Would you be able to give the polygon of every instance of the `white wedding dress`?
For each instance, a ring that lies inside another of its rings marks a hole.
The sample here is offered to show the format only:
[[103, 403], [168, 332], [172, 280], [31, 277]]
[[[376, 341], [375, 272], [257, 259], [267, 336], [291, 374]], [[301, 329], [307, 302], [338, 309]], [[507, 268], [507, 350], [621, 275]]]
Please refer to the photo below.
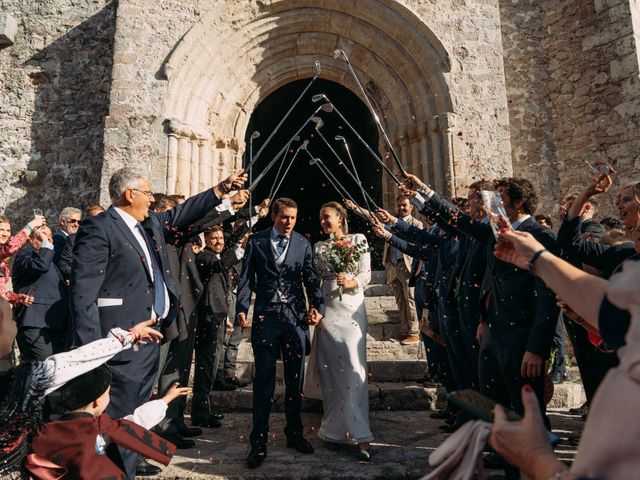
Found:
[[[371, 280], [370, 254], [366, 252], [360, 260], [357, 274], [347, 276], [356, 279], [359, 285], [356, 289], [343, 289], [343, 301], [340, 301], [338, 287], [334, 274], [328, 271], [321, 258], [316, 257], [316, 267], [322, 279], [322, 291], [326, 309], [324, 319], [315, 327], [305, 386], [305, 396], [323, 399], [324, 414], [318, 433], [319, 437], [326, 441], [340, 443], [359, 443], [368, 442], [373, 439], [369, 424], [368, 373], [366, 358], [366, 344], [367, 322], [364, 300], [364, 288]], [[344, 237], [355, 244], [363, 243], [368, 244], [366, 238], [360, 233]], [[314, 248], [316, 255], [326, 248], [326, 242], [318, 242]]]

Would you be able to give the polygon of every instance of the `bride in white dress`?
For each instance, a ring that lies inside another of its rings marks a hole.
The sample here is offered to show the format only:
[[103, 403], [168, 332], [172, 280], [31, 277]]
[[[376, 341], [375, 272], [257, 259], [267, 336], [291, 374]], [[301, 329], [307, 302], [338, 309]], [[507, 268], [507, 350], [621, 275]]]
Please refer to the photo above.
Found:
[[[318, 436], [330, 444], [357, 444], [359, 448], [358, 458], [367, 461], [371, 458], [369, 443], [373, 438], [369, 425], [368, 373], [366, 358], [366, 342], [367, 322], [364, 300], [364, 289], [371, 279], [370, 255], [366, 252], [360, 260], [357, 274], [336, 275], [330, 272], [320, 256], [316, 257], [317, 269], [322, 279], [322, 292], [326, 307], [325, 316], [315, 328], [305, 391], [306, 396], [317, 396], [319, 383], [324, 412]], [[353, 244], [368, 243], [362, 234], [347, 235], [346, 209], [336, 202], [329, 202], [320, 209], [320, 222], [325, 234], [333, 234], [336, 240], [350, 240]], [[316, 255], [326, 249], [326, 242], [320, 241], [313, 247]], [[342, 302], [339, 298], [339, 286], [343, 287]]]

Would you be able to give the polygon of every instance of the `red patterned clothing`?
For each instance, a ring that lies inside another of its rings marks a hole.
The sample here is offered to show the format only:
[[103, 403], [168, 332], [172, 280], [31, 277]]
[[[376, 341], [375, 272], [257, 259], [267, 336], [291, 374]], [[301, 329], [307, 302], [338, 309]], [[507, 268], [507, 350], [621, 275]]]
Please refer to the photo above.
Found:
[[17, 294], [13, 292], [5, 292], [6, 285], [10, 277], [10, 270], [6, 260], [20, 250], [28, 240], [28, 236], [25, 230], [21, 229], [17, 234], [9, 238], [7, 242], [0, 246], [0, 295], [6, 299], [15, 306], [17, 304], [21, 302], [21, 297]]

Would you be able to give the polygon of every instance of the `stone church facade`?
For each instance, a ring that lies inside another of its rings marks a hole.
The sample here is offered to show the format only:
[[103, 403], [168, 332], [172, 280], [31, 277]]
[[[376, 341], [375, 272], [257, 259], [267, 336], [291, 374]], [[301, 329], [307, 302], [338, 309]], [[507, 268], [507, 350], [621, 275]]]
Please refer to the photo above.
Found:
[[[200, 191], [241, 165], [247, 126], [253, 109], [273, 91], [294, 81], [312, 77], [314, 60], [322, 62], [321, 78], [340, 83], [363, 98], [343, 61], [333, 55], [337, 47], [346, 51], [406, 168], [425, 177], [437, 189], [466, 195], [465, 186], [475, 179], [517, 174], [532, 180], [540, 192], [543, 210], [553, 209], [559, 198], [588, 179], [588, 162], [604, 157], [628, 180], [640, 169], [640, 69], [640, 6], [637, 0], [156, 0], [0, 0], [0, 160], [4, 172], [0, 179], [0, 207], [13, 218], [28, 216], [31, 208], [42, 208], [52, 217], [65, 205], [83, 206], [99, 200], [107, 205], [106, 182], [113, 171], [128, 164], [149, 170], [155, 191], [189, 194]], [[387, 206], [396, 191], [386, 177], [381, 188]]]

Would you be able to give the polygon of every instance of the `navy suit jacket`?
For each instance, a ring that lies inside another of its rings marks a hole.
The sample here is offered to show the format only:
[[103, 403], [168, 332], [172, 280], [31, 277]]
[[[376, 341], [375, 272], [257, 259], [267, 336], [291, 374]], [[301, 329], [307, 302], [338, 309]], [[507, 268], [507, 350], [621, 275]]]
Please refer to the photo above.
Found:
[[42, 248], [38, 251], [31, 245], [27, 245], [15, 255], [12, 271], [12, 280], [14, 291], [18, 293], [31, 294], [34, 298], [34, 303], [29, 306], [19, 305], [15, 310], [15, 318], [19, 326], [27, 327], [46, 328], [54, 330], [66, 329], [68, 325], [68, 303], [67, 290], [62, 276], [53, 262], [55, 253], [53, 249]]
[[[76, 235], [70, 293], [72, 314], [75, 330], [75, 343], [81, 345], [104, 337], [112, 327], [127, 329], [142, 321], [150, 318], [154, 295], [154, 287], [143, 250], [126, 224], [114, 207], [110, 207], [106, 212], [83, 221]], [[187, 227], [221, 202], [210, 189], [188, 199], [185, 203], [165, 212], [149, 212], [149, 216], [142, 224], [158, 251], [162, 270], [170, 301], [169, 313], [162, 323], [165, 340], [170, 340], [178, 334], [175, 322], [179, 306], [179, 295], [172, 275], [164, 237], [165, 229], [182, 229]]]
[[270, 304], [278, 289], [285, 295], [293, 313], [297, 325], [304, 329], [309, 327], [304, 321], [307, 311], [305, 297], [305, 290], [309, 300], [309, 304], [323, 313], [324, 305], [320, 288], [320, 279], [316, 271], [311, 244], [306, 238], [294, 231], [291, 235], [287, 253], [281, 266], [277, 265], [270, 238], [271, 228], [250, 236], [243, 260], [242, 272], [239, 280], [235, 315], [248, 312], [251, 300], [251, 294], [255, 292], [254, 318], [261, 314]]
[[[526, 351], [548, 358], [559, 312], [556, 302], [555, 295], [540, 278], [533, 276], [529, 272], [497, 259], [492, 255], [488, 259], [488, 268], [491, 273], [490, 280], [490, 288], [491, 294], [488, 315], [488, 321], [493, 339], [503, 345], [526, 343]], [[473, 219], [435, 192], [428, 202], [429, 207], [439, 213], [438, 223], [442, 222], [474, 238], [485, 245], [492, 253], [495, 242], [495, 238], [490, 225]], [[550, 251], [557, 254], [559, 250], [553, 232], [539, 224], [532, 218], [527, 218], [517, 230], [529, 232]]]

